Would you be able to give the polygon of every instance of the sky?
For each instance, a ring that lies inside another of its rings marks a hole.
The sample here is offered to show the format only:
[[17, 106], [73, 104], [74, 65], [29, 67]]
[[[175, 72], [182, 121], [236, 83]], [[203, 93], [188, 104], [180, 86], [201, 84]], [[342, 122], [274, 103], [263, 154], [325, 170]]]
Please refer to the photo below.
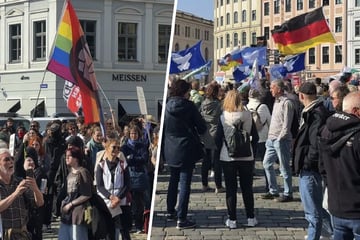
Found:
[[177, 0], [177, 9], [186, 12], [194, 14], [196, 16], [204, 18], [204, 19], [213, 20], [214, 16], [214, 8], [213, 3], [214, 5], [214, 0]]

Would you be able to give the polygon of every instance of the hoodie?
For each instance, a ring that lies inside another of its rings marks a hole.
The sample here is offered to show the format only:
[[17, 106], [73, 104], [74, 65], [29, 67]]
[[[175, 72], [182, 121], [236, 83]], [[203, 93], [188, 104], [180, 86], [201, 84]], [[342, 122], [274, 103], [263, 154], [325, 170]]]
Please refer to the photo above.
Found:
[[346, 113], [340, 113], [338, 112], [329, 117], [324, 128], [321, 133], [321, 137], [319, 142], [320, 150], [320, 161], [319, 169], [324, 178], [328, 188], [328, 205], [330, 213], [336, 217], [348, 219], [360, 219], [360, 131], [360, 119], [353, 115]]

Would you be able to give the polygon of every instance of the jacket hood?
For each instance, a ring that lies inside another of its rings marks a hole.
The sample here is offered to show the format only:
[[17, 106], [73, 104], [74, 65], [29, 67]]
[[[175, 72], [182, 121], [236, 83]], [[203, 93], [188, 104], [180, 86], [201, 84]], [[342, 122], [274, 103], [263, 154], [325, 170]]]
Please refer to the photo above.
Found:
[[188, 109], [188, 105], [190, 104], [194, 104], [191, 101], [182, 97], [170, 97], [166, 105], [166, 110], [174, 116], [180, 116], [187, 115]]
[[335, 132], [341, 132], [353, 127], [358, 126], [360, 123], [360, 119], [353, 115], [346, 113], [340, 112], [342, 113], [339, 112], [335, 113], [329, 117], [326, 123], [326, 125], [329, 131], [334, 133]]

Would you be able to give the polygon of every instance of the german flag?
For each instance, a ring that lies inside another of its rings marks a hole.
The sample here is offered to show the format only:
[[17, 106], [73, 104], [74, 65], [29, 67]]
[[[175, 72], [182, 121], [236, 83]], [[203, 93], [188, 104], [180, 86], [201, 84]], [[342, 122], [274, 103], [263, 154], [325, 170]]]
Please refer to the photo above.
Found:
[[272, 30], [272, 36], [280, 52], [285, 55], [289, 55], [301, 53], [321, 43], [336, 43], [335, 39], [324, 16], [322, 6], [314, 11], [297, 16], [287, 21], [280, 26]]

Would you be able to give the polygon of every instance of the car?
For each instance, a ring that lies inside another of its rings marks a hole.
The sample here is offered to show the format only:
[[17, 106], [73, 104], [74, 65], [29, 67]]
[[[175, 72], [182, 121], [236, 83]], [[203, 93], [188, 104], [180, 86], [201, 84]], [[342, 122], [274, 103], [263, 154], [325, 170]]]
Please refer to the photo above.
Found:
[[15, 129], [20, 126], [24, 126], [26, 130], [29, 130], [30, 125], [30, 121], [29, 120], [25, 118], [20, 116], [16, 113], [6, 112], [8, 113], [0, 113], [0, 127], [6, 126], [6, 121], [7, 123], [8, 118], [12, 118], [14, 121], [14, 123]]

